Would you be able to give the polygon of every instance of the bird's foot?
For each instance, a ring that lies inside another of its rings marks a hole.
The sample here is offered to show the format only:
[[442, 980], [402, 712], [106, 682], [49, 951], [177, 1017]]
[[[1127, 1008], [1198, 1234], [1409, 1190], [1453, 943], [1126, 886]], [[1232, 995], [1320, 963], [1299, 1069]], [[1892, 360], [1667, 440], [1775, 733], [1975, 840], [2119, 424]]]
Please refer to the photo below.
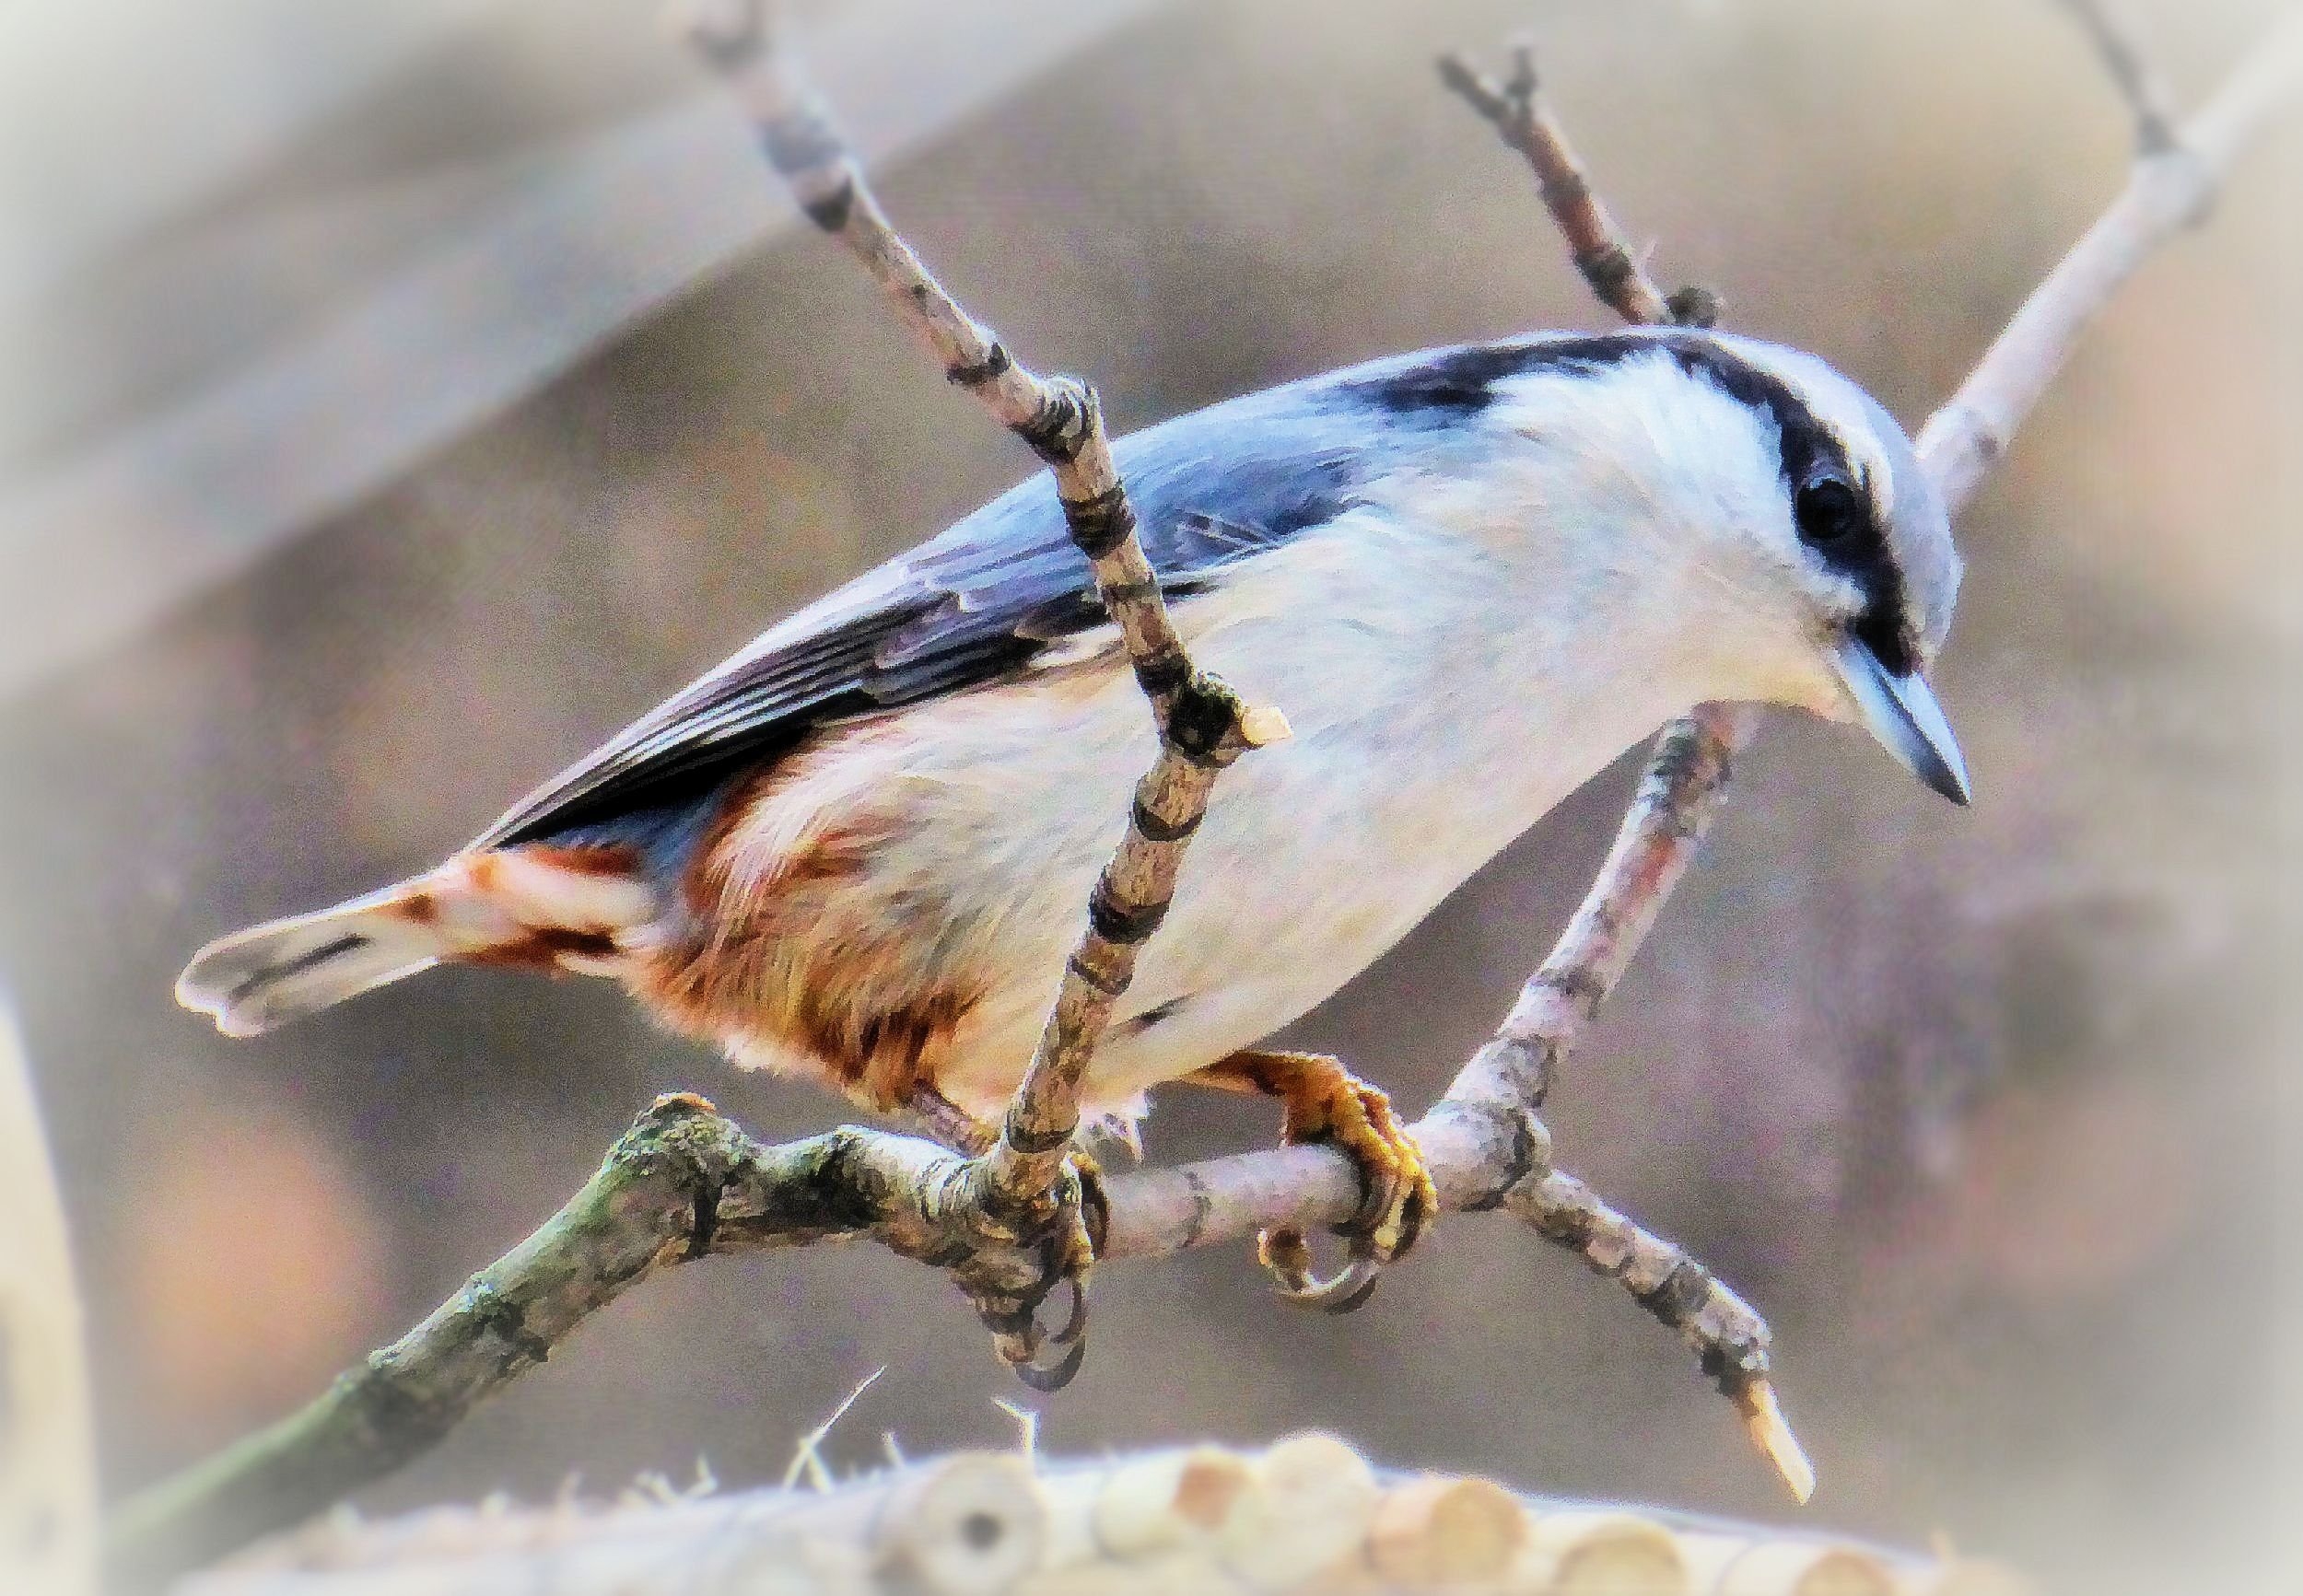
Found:
[[[1045, 1392], [1061, 1389], [1076, 1375], [1084, 1356], [1087, 1323], [1087, 1280], [1105, 1231], [1108, 1209], [1101, 1171], [1086, 1152], [1073, 1151], [1059, 1178], [1047, 1191], [1023, 1203], [988, 1200], [980, 1182], [967, 1181], [960, 1229], [947, 1254], [933, 1260], [946, 1266], [992, 1334], [995, 1352], [1028, 1387]], [[1043, 1310], [1060, 1291], [1066, 1299], [1059, 1322], [1043, 1318]], [[971, 1173], [982, 1166], [972, 1163], [961, 1167]]]
[[1258, 1236], [1258, 1257], [1292, 1303], [1345, 1313], [1365, 1303], [1385, 1267], [1411, 1247], [1425, 1221], [1437, 1211], [1437, 1194], [1420, 1149], [1397, 1118], [1385, 1092], [1352, 1076], [1339, 1060], [1323, 1054], [1258, 1051], [1235, 1054], [1203, 1074], [1208, 1082], [1233, 1089], [1254, 1089], [1280, 1099], [1284, 1108], [1282, 1140], [1290, 1144], [1317, 1143], [1333, 1146], [1353, 1159], [1364, 1194], [1359, 1213], [1336, 1229], [1347, 1243], [1346, 1264], [1334, 1275], [1323, 1278], [1315, 1271], [1308, 1241], [1301, 1230], [1278, 1228]]
[[[1000, 1132], [925, 1083], [916, 1087], [906, 1108], [919, 1128], [964, 1159], [954, 1194], [946, 1207], [962, 1231], [934, 1260], [949, 1268], [993, 1334], [995, 1351], [1028, 1386], [1046, 1392], [1062, 1388], [1075, 1375], [1084, 1355], [1087, 1305], [1085, 1281], [1108, 1228], [1109, 1205], [1099, 1163], [1075, 1143], [1069, 1152], [1061, 1178], [1047, 1191], [1023, 1202], [995, 1193], [986, 1178], [986, 1159], [1000, 1141]], [[1059, 1288], [1069, 1297], [1064, 1322], [1052, 1329], [1042, 1323], [1039, 1311]]]

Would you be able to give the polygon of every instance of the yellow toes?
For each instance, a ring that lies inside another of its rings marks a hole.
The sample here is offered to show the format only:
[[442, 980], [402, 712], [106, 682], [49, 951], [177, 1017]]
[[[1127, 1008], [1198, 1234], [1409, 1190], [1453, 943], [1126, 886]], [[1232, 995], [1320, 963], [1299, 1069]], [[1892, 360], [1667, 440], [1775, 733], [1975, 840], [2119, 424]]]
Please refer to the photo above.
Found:
[[1365, 1198], [1360, 1214], [1341, 1230], [1349, 1243], [1350, 1266], [1327, 1282], [1316, 1278], [1305, 1237], [1292, 1229], [1269, 1230], [1258, 1238], [1258, 1258], [1294, 1300], [1341, 1311], [1363, 1302], [1381, 1268], [1410, 1247], [1425, 1219], [1436, 1210], [1436, 1193], [1422, 1156], [1381, 1089], [1353, 1077], [1339, 1060], [1320, 1054], [1250, 1051], [1233, 1055], [1193, 1078], [1228, 1089], [1258, 1092], [1279, 1099], [1284, 1107], [1282, 1140], [1291, 1144], [1321, 1143], [1335, 1147], [1351, 1158], [1361, 1173]]

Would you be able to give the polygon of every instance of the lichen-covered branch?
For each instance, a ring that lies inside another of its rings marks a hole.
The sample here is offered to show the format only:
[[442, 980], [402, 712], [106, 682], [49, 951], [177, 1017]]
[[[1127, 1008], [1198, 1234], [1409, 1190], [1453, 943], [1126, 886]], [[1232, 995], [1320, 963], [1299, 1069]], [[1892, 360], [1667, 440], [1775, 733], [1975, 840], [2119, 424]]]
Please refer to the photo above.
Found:
[[957, 1266], [970, 1293], [1031, 1311], [1023, 1295], [1044, 1287], [1043, 1239], [989, 1233], [965, 1190], [964, 1159], [924, 1140], [849, 1127], [779, 1147], [763, 1146], [698, 1097], [681, 1093], [658, 1100], [616, 1143], [590, 1181], [544, 1225], [393, 1344], [371, 1355], [308, 1407], [124, 1505], [108, 1527], [107, 1576], [113, 1589], [140, 1588], [312, 1513], [430, 1449], [482, 1400], [543, 1361], [576, 1326], [661, 1267], [708, 1255], [866, 1235], [920, 1261]]

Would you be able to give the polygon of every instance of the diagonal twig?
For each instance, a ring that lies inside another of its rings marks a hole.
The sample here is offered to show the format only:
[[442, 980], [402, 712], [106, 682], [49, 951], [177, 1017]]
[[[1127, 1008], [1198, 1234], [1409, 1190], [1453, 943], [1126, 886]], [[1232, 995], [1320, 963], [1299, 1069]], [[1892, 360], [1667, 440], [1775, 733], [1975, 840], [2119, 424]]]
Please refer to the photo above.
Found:
[[[715, 0], [686, 14], [689, 41], [729, 83], [750, 114], [769, 160], [808, 216], [863, 264], [906, 327], [924, 344], [953, 384], [971, 394], [1050, 467], [1071, 539], [1090, 563], [1097, 589], [1152, 706], [1162, 741], [1155, 763], [1138, 786], [1125, 837], [1091, 893], [1087, 927], [1067, 965], [1032, 1060], [992, 1147], [969, 1174], [987, 1205], [1028, 1211], [1045, 1205], [1059, 1181], [1080, 1121], [1080, 1086], [1114, 1008], [1132, 979], [1140, 949], [1156, 929], [1172, 898], [1184, 854], [1220, 772], [1245, 751], [1285, 738], [1288, 726], [1277, 710], [1248, 706], [1221, 682], [1194, 667], [1166, 610], [1158, 578], [1143, 551], [1093, 389], [1073, 378], [1043, 379], [1023, 365], [941, 285], [888, 221], [857, 160], [776, 38], [777, 17], [768, 0]], [[995, 1329], [1009, 1361], [1023, 1365], [1030, 1357], [1030, 1325]]]
[[1649, 277], [1623, 233], [1594, 189], [1563, 129], [1541, 98], [1532, 46], [1523, 42], [1513, 46], [1514, 75], [1500, 84], [1458, 52], [1442, 56], [1437, 64], [1442, 83], [1492, 125], [1502, 139], [1527, 160], [1537, 178], [1540, 196], [1569, 247], [1572, 261], [1596, 297], [1633, 324], [1675, 324], [1709, 327], [1716, 320], [1718, 301], [1712, 290], [1689, 285], [1666, 297]]
[[2172, 93], [2143, 45], [2140, 27], [2124, 0], [2060, 0], [2086, 33], [2134, 120], [2137, 152], [2146, 157], [2176, 148], [2176, 119]]
[[[763, 1147], [696, 1098], [661, 1099], [618, 1143], [591, 1182], [556, 1216], [402, 1339], [348, 1373], [320, 1401], [134, 1500], [114, 1517], [107, 1549], [116, 1590], [158, 1579], [307, 1516], [429, 1448], [479, 1402], [542, 1360], [579, 1322], [661, 1267], [712, 1254], [864, 1237], [926, 1263], [948, 1265], [955, 1238], [979, 1246], [986, 1269], [1026, 1281], [1038, 1262], [1026, 1248], [989, 1246], [960, 1219], [971, 1212], [967, 1160], [918, 1139], [848, 1128], [780, 1147]], [[1706, 1367], [1743, 1397], [1755, 1435], [1766, 1445], [1765, 1326], [1710, 1276], [1551, 1166], [1549, 1136], [1534, 1113], [1559, 1063], [1627, 965], [1715, 809], [1748, 711], [1710, 705], [1667, 734], [1590, 894], [1494, 1039], [1470, 1061], [1437, 1107], [1413, 1128], [1448, 1210], [1506, 1206], [1621, 1283], [1691, 1340]], [[2178, 134], [2184, 159], [2141, 158], [2121, 194], [2047, 278], [1920, 437], [1923, 458], [1953, 510], [1962, 507], [2089, 320], [2149, 253], [2194, 220], [2231, 161], [2303, 77], [2303, 18], [2289, 16]], [[1113, 1180], [1105, 1258], [1154, 1257], [1280, 1227], [1310, 1230], [1348, 1220], [1361, 1203], [1353, 1165], [1327, 1147], [1287, 1147]]]
[[[1748, 706], [1708, 705], [1672, 723], [1658, 738], [1619, 834], [1565, 932], [1522, 993], [1494, 1038], [1458, 1074], [1434, 1113], [1474, 1109], [1491, 1116], [1533, 1113], [1542, 1104], [1560, 1066], [1627, 967], [1722, 805], [1735, 758], [1756, 730], [1757, 714]], [[1711, 325], [1718, 300], [1710, 290], [1689, 285], [1666, 297], [1648, 276], [1540, 97], [1532, 48], [1514, 46], [1513, 76], [1499, 86], [1457, 54], [1438, 63], [1443, 84], [1467, 101], [1536, 171], [1541, 197], [1588, 286], [1601, 301], [1632, 322]], [[1812, 1495], [1815, 1470], [1784, 1418], [1771, 1381], [1770, 1334], [1762, 1319], [1729, 1293], [1738, 1312], [1727, 1319], [1694, 1315], [1678, 1325], [1799, 1502]], [[1578, 1247], [1586, 1230], [1544, 1223], [1523, 1200], [1513, 1204], [1548, 1239]], [[1565, 1177], [1536, 1170], [1513, 1189], [1515, 1197]], [[1633, 1276], [1615, 1272], [1652, 1311], [1655, 1305]], [[1600, 1205], [1596, 1210], [1639, 1237], [1647, 1234]], [[1713, 1334], [1731, 1322], [1733, 1336]]]

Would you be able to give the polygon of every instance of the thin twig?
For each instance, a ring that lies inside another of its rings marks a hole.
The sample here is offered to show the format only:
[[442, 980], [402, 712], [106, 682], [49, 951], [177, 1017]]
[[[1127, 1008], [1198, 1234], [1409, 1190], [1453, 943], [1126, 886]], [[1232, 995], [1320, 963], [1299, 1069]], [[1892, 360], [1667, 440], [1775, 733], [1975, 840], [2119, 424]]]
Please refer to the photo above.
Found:
[[1784, 1418], [1768, 1379], [1770, 1330], [1756, 1311], [1678, 1246], [1654, 1234], [1607, 1205], [1582, 1180], [1556, 1170], [1514, 1187], [1507, 1206], [1548, 1239], [1576, 1252], [1595, 1270], [1618, 1280], [1643, 1308], [1685, 1337], [1702, 1367], [1737, 1407], [1756, 1445], [1774, 1463], [1794, 1497], [1805, 1504], [1817, 1484], [1813, 1468]]
[[[968, 1160], [917, 1139], [849, 1127], [781, 1147], [762, 1147], [697, 1098], [661, 1099], [617, 1144], [597, 1175], [561, 1212], [406, 1335], [346, 1375], [318, 1403], [133, 1501], [114, 1518], [107, 1553], [118, 1590], [196, 1565], [265, 1531], [295, 1522], [429, 1448], [478, 1402], [535, 1365], [582, 1320], [661, 1266], [711, 1254], [869, 1237], [906, 1256], [955, 1269], [976, 1299], [1039, 1287], [1042, 1259], [987, 1229]], [[1512, 1207], [1540, 1230], [1619, 1278], [1692, 1342], [1737, 1404], [1796, 1486], [1801, 1483], [1766, 1380], [1765, 1326], [1722, 1286], [1551, 1166], [1549, 1139], [1534, 1110], [1580, 1028], [1621, 975], [1714, 810], [1748, 712], [1710, 706], [1668, 732], [1591, 893], [1502, 1027], [1415, 1130], [1446, 1209]], [[2183, 157], [2140, 159], [2125, 190], [2040, 285], [1960, 389], [1921, 431], [1922, 456], [1954, 511], [1964, 505], [2083, 328], [2148, 253], [2192, 220], [2229, 162], [2303, 76], [2303, 18], [2282, 22], [2178, 136]], [[1113, 1180], [1104, 1257], [1157, 1257], [1272, 1229], [1316, 1229], [1351, 1217], [1361, 1198], [1350, 1160], [1328, 1147], [1289, 1147]]]
[[1074, 378], [1042, 379], [1022, 364], [938, 282], [887, 219], [854, 156], [775, 36], [775, 17], [767, 0], [716, 0], [689, 13], [690, 41], [732, 87], [755, 125], [769, 160], [810, 217], [863, 264], [906, 327], [924, 344], [952, 382], [971, 394], [1050, 467], [1071, 537], [1089, 561], [1099, 595], [1118, 631], [1163, 737], [1156, 763], [1139, 786], [1127, 835], [1093, 890], [1088, 927], [1068, 965], [1034, 1057], [977, 1178], [988, 1201], [1028, 1207], [1044, 1200], [1059, 1177], [1079, 1124], [1080, 1085], [1117, 999], [1131, 982], [1140, 949], [1165, 913], [1189, 836], [1203, 814], [1216, 775], [1244, 751], [1286, 737], [1286, 721], [1275, 709], [1248, 707], [1220, 682], [1195, 669], [1167, 612], [1157, 576], [1143, 552], [1093, 389]]
[[[1735, 758], [1757, 727], [1749, 706], [1708, 705], [1672, 723], [1659, 737], [1619, 833], [1577, 912], [1493, 1037], [1458, 1074], [1432, 1117], [1474, 1110], [1494, 1123], [1532, 1122], [1567, 1054], [1624, 973], [1722, 805]], [[1683, 1332], [1792, 1492], [1802, 1504], [1812, 1495], [1815, 1473], [1783, 1417], [1770, 1380], [1769, 1330], [1759, 1316], [1690, 1259], [1607, 1207], [1583, 1184], [1531, 1158], [1528, 1171], [1509, 1192], [1509, 1206], [1549, 1239], [1579, 1248], [1595, 1266], [1619, 1276], [1652, 1311]], [[1632, 322], [1711, 325], [1718, 302], [1710, 291], [1689, 286], [1666, 297], [1647, 274], [1538, 93], [1532, 48], [1515, 45], [1512, 80], [1499, 87], [1457, 55], [1442, 58], [1440, 76], [1528, 161], [1537, 176], [1540, 195], [1587, 285], [1601, 301]]]
[[818, 1490], [830, 1491], [835, 1482], [820, 1453], [820, 1446], [859, 1399], [886, 1373], [885, 1366], [880, 1367], [859, 1381], [823, 1422], [803, 1435], [795, 1445], [794, 1455], [782, 1480], [783, 1488], [789, 1490], [804, 1473]]
[[1623, 823], [1588, 892], [1552, 950], [1526, 985], [1497, 1033], [1455, 1078], [1444, 1101], [1471, 1104], [1542, 1106], [1560, 1064], [1622, 975], [1666, 898], [1689, 867], [1724, 797], [1735, 751], [1748, 740], [1757, 714], [1748, 705], [1705, 705], [1667, 729], [1659, 740]]
[[[1749, 705], [1706, 705], [1667, 727], [1657, 741], [1618, 835], [1565, 932], [1520, 995], [1498, 1032], [1458, 1074], [1433, 1114], [1476, 1109], [1492, 1118], [1539, 1109], [1562, 1062], [1624, 973], [1723, 804], [1735, 758], [1755, 732], [1758, 716]], [[1799, 1502], [1812, 1494], [1815, 1473], [1782, 1413], [1770, 1379], [1769, 1330], [1758, 1314], [1678, 1249], [1649, 1235], [1566, 1174], [1537, 1169], [1512, 1189], [1510, 1206], [1549, 1239], [1579, 1247], [1595, 1266], [1619, 1276], [1651, 1311], [1682, 1331]], [[1691, 286], [1666, 297], [1648, 277], [1539, 96], [1532, 50], [1519, 45], [1510, 83], [1498, 86], [1457, 55], [1440, 61], [1441, 77], [1536, 169], [1543, 200], [1593, 294], [1631, 321], [1710, 324], [1716, 313], [1716, 296]]]
[[2162, 154], [2176, 146], [2176, 117], [2172, 94], [2143, 44], [2139, 24], [2123, 0], [2061, 0], [2084, 29], [2134, 120], [2137, 152], [2145, 157]]
[[1509, 82], [1498, 83], [1459, 53], [1444, 54], [1437, 64], [1442, 83], [1492, 125], [1502, 139], [1527, 160], [1537, 177], [1541, 198], [1569, 247], [1572, 260], [1596, 298], [1633, 324], [1713, 325], [1719, 305], [1713, 291], [1689, 285], [1667, 297], [1646, 274], [1631, 244], [1593, 188], [1562, 128], [1541, 98], [1532, 47], [1523, 42], [1513, 47], [1514, 71]]
[[[1539, 1108], [1560, 1064], [1624, 971], [1721, 805], [1733, 760], [1756, 729], [1757, 716], [1747, 707], [1714, 705], [1674, 722], [1659, 736], [1623, 826], [1567, 930], [1526, 988], [1498, 1034], [1455, 1079], [1445, 1102]], [[1539, 95], [1532, 48], [1523, 43], [1514, 47], [1514, 76], [1500, 86], [1457, 53], [1438, 62], [1443, 80], [1535, 169], [1544, 203], [1594, 296], [1632, 323], [1710, 324], [1718, 303], [1710, 290], [1689, 286], [1667, 297], [1646, 273]]]

